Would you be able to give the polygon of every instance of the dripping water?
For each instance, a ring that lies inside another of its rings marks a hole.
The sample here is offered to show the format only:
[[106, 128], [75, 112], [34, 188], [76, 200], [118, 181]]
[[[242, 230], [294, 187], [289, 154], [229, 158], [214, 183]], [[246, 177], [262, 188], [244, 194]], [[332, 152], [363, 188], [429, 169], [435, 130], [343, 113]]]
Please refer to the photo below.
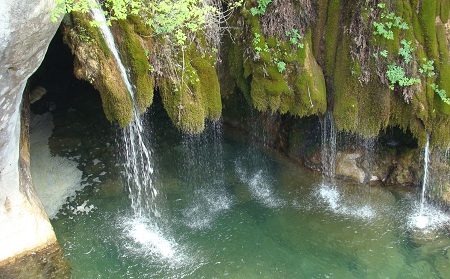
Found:
[[423, 215], [425, 200], [425, 196], [428, 180], [428, 175], [429, 169], [428, 171], [429, 157], [429, 135], [427, 135], [427, 139], [424, 151], [424, 172], [422, 184], [422, 188], [420, 204], [419, 216], [421, 216]]
[[323, 120], [322, 125], [322, 153], [321, 151], [322, 171], [323, 181], [335, 185], [336, 154], [336, 133], [335, 129], [333, 116], [331, 111], [327, 111]]

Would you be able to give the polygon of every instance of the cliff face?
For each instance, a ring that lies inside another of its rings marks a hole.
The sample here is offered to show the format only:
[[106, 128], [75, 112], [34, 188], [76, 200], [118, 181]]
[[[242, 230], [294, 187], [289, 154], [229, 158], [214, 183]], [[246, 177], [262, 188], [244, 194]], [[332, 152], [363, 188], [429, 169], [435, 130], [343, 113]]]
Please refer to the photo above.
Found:
[[[404, 184], [418, 184], [420, 151], [429, 137], [437, 153], [449, 147], [450, 130], [441, 128], [449, 125], [450, 101], [449, 19], [450, 1], [382, 0], [372, 1], [304, 0], [297, 1], [287, 0], [259, 1], [245, 1], [227, 16], [227, 32], [215, 32], [212, 40], [208, 35], [212, 26], [191, 34], [183, 46], [177, 45], [169, 35], [157, 35], [147, 23], [149, 14], [129, 16], [127, 20], [112, 24], [112, 29], [124, 62], [130, 69], [130, 75], [140, 96], [139, 109], [143, 112], [152, 102], [153, 90], [160, 94], [165, 108], [174, 125], [186, 133], [201, 133], [205, 119], [217, 120], [220, 116], [223, 101], [227, 119], [235, 123], [240, 119], [249, 119], [247, 113], [242, 111], [243, 102], [263, 114], [262, 119], [271, 113], [277, 121], [265, 127], [277, 134], [268, 136], [275, 139], [272, 143], [298, 160], [315, 161], [297, 153], [306, 133], [303, 118], [308, 117], [323, 117], [327, 111], [332, 112], [337, 131], [363, 138], [374, 138], [393, 129], [403, 132], [404, 137], [411, 137], [416, 143], [413, 159], [415, 167], [401, 166], [397, 173], [409, 172], [402, 178], [387, 179], [397, 163], [388, 164], [379, 176], [386, 181], [400, 181]], [[129, 120], [131, 105], [115, 97], [124, 90], [114, 85], [121, 79], [112, 71], [98, 71], [94, 79], [86, 75], [93, 69], [83, 56], [87, 51], [102, 53], [103, 41], [88, 24], [89, 17], [72, 14], [72, 22], [64, 27], [67, 41], [76, 57], [76, 74], [81, 78], [91, 81], [101, 93], [106, 116], [124, 126]], [[105, 65], [111, 64], [106, 54], [90, 60]], [[411, 162], [411, 152], [406, 152], [407, 160], [397, 156], [390, 161]], [[444, 185], [433, 191], [442, 197], [448, 195]], [[310, 148], [301, 148], [303, 152], [314, 153]], [[379, 163], [387, 160], [381, 152]], [[212, 41], [222, 41], [220, 48]], [[99, 84], [98, 80], [114, 81]]]
[[22, 95], [28, 78], [38, 68], [44, 57], [47, 48], [58, 27], [58, 23], [50, 23], [49, 18], [50, 11], [55, 3], [51, 0], [41, 1], [21, 1], [5, 0], [0, 3], [1, 16], [0, 21], [0, 72], [0, 193], [0, 245], [0, 264], [13, 259], [18, 256], [47, 246], [56, 242], [56, 238], [47, 216], [39, 200], [36, 195], [30, 179], [28, 137], [25, 133], [21, 136], [21, 109]]

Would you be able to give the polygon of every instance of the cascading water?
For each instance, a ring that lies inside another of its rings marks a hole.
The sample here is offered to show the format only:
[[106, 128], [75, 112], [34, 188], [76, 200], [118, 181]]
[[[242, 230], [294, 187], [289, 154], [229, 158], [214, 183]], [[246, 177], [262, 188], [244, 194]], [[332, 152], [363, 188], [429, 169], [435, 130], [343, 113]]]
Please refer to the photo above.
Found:
[[119, 56], [112, 33], [107, 25], [103, 11], [94, 7], [91, 12], [94, 20], [98, 22], [100, 30], [109, 48], [113, 54], [116, 60], [124, 82], [133, 100], [134, 105], [133, 112], [133, 118], [130, 124], [121, 131], [121, 138], [125, 171], [124, 173], [134, 215], [132, 218], [125, 218], [119, 221], [119, 226], [122, 226], [124, 231], [129, 238], [133, 239], [137, 246], [132, 246], [129, 248], [138, 254], [155, 256], [158, 259], [169, 259], [174, 262], [178, 262], [178, 257], [183, 258], [182, 254], [176, 252], [177, 243], [173, 240], [167, 238], [166, 233], [163, 233], [164, 220], [160, 218], [161, 214], [156, 198], [158, 194], [153, 178], [152, 152], [148, 140], [145, 135], [143, 120], [139, 114], [134, 98], [134, 91], [128, 77], [127, 72]]
[[422, 183], [422, 187], [420, 203], [419, 214], [415, 219], [416, 223], [415, 226], [419, 228], [426, 228], [428, 225], [428, 220], [427, 215], [426, 217], [424, 213], [425, 203], [425, 197], [428, 180], [428, 173], [429, 155], [430, 157], [429, 150], [429, 143], [430, 139], [429, 135], [427, 135], [427, 139], [424, 151], [424, 173]]
[[[152, 200], [157, 196], [157, 191], [153, 184], [152, 178], [153, 168], [151, 158], [151, 150], [148, 143], [144, 135], [144, 127], [143, 122], [135, 105], [134, 104], [133, 115], [133, 119], [129, 125], [122, 130], [125, 164], [125, 174], [130, 195], [132, 208], [137, 215], [151, 214], [157, 217], [159, 213]], [[97, 8], [93, 8], [92, 13], [94, 20], [100, 23], [99, 27], [107, 45], [115, 58], [126, 87], [134, 101], [134, 92], [125, 68], [121, 60], [115, 44], [113, 36], [107, 25], [103, 11]]]
[[334, 177], [335, 179], [336, 159], [336, 133], [334, 125], [334, 121], [333, 116], [331, 111], [327, 111], [323, 120], [322, 125], [322, 153], [321, 157], [322, 163], [322, 170], [323, 180], [333, 185], [335, 184]]
[[429, 155], [430, 157], [429, 150], [429, 144], [430, 140], [429, 139], [429, 135], [427, 135], [427, 140], [424, 151], [424, 172], [422, 184], [422, 188], [420, 206], [419, 215], [421, 216], [423, 215], [425, 200], [425, 196], [428, 180], [428, 173]]
[[189, 189], [190, 202], [183, 207], [182, 211], [184, 216], [182, 223], [191, 228], [196, 230], [210, 227], [219, 215], [231, 208], [233, 202], [225, 187], [223, 148], [222, 128], [221, 122], [206, 123], [205, 131], [200, 135], [182, 135], [182, 151], [183, 165], [180, 169], [180, 176], [185, 184], [184, 188]]

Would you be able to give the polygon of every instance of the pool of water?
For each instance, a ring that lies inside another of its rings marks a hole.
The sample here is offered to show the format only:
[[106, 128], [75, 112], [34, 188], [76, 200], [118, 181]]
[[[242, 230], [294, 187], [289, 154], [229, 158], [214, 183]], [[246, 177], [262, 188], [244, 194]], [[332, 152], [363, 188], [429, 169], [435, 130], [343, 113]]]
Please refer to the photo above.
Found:
[[[69, 107], [53, 113], [54, 130], [49, 140], [50, 153], [77, 163], [79, 181], [71, 197], [55, 215], [52, 223], [65, 256], [70, 265], [73, 278], [450, 278], [450, 239], [445, 227], [446, 215], [436, 210], [436, 221], [425, 229], [418, 229], [413, 225], [418, 209], [419, 193], [339, 182], [335, 185], [328, 185], [322, 182], [321, 176], [257, 147], [249, 145], [236, 131], [210, 124], [206, 133], [199, 137], [181, 136], [165, 118], [148, 123], [153, 150], [154, 184], [159, 194], [155, 201], [159, 214], [138, 215], [132, 210], [129, 195], [122, 181], [119, 144], [114, 129], [107, 124], [88, 121], [96, 115], [85, 108]], [[156, 118], [147, 114], [148, 119]]]

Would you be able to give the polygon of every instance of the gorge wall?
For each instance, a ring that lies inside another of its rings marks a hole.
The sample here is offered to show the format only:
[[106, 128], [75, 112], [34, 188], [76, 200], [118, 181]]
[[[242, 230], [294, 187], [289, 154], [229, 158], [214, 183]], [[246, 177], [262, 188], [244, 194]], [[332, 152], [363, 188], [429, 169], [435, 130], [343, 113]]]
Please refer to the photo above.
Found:
[[0, 3], [0, 10], [2, 15], [0, 21], [0, 78], [0, 191], [0, 223], [2, 228], [0, 232], [0, 265], [14, 259], [19, 256], [48, 246], [57, 242], [51, 225], [38, 197], [35, 193], [30, 177], [29, 163], [29, 150], [27, 130], [26, 125], [21, 125], [21, 110], [22, 96], [28, 79], [39, 66], [43, 59], [49, 44], [57, 29], [59, 24], [50, 22], [50, 11], [54, 6], [54, 1], [50, 0], [42, 1], [15, 1], [5, 0]]
[[[220, 8], [228, 12], [226, 29], [212, 19], [210, 24], [195, 31], [183, 33], [186, 37], [182, 45], [177, 44], [175, 34], [158, 32], [148, 19], [151, 15], [139, 12], [123, 20], [111, 23], [123, 59], [130, 69], [130, 75], [140, 96], [139, 107], [142, 112], [152, 103], [153, 90], [160, 94], [165, 108], [174, 125], [185, 133], [201, 133], [205, 119], [218, 120], [223, 107], [225, 121], [250, 130], [254, 123], [262, 123], [270, 145], [312, 168], [319, 169], [320, 121], [328, 110], [332, 113], [336, 128], [341, 134], [339, 145], [349, 148], [341, 148], [338, 162], [352, 166], [351, 170], [338, 170], [360, 182], [378, 180], [386, 184], [419, 185], [421, 174], [421, 149], [429, 136], [435, 154], [445, 153], [450, 144], [450, 130], [441, 128], [449, 124], [450, 103], [449, 62], [449, 2], [433, 0], [422, 1], [412, 0], [343, 1], [325, 0], [276, 0], [272, 1], [244, 1], [232, 8]], [[75, 75], [93, 84], [101, 93], [106, 118], [123, 126], [129, 121], [132, 107], [118, 76], [101, 36], [89, 23], [91, 19], [89, 14], [73, 13], [63, 24], [65, 39], [75, 56]], [[448, 183], [444, 181], [433, 186], [434, 199], [448, 201]], [[365, 142], [376, 142], [368, 156], [362, 156]], [[365, 157], [375, 157], [369, 160], [375, 165], [362, 172]], [[437, 165], [442, 170], [449, 171], [444, 157]], [[363, 144], [358, 147], [351, 142], [356, 140]]]

